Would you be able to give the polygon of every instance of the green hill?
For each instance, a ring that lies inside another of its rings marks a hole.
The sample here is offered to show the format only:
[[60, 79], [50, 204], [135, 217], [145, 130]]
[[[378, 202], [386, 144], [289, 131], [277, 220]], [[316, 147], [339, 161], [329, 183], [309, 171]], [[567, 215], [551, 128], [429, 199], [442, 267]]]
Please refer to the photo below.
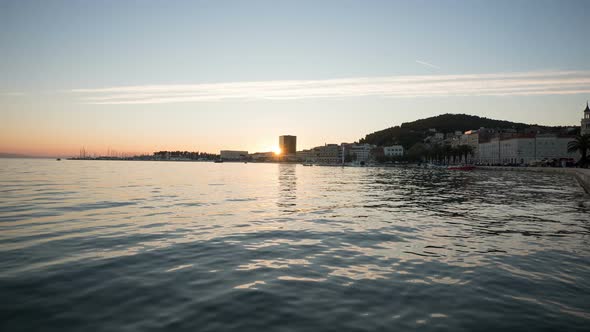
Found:
[[359, 141], [359, 143], [367, 143], [382, 146], [397, 144], [401, 144], [406, 149], [410, 148], [414, 144], [423, 140], [427, 135], [429, 129], [436, 129], [437, 132], [448, 133], [459, 131], [465, 131], [473, 129], [478, 129], [482, 127], [489, 128], [497, 128], [522, 130], [532, 125], [501, 120], [496, 120], [477, 116], [462, 114], [443, 114], [437, 116], [406, 123], [369, 134]]

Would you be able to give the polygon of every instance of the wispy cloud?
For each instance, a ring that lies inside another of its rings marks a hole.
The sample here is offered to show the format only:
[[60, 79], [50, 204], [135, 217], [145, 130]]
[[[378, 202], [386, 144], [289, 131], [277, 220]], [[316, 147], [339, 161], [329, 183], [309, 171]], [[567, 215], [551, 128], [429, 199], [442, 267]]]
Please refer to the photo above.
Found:
[[416, 63], [432, 68], [436, 69], [440, 69], [440, 67], [425, 61], [417, 60], [415, 60]]
[[373, 96], [395, 98], [441, 97], [458, 96], [515, 96], [562, 95], [590, 93], [590, 71], [537, 71], [531, 72], [480, 74], [370, 77], [317, 80], [293, 80], [192, 84], [122, 86], [88, 89], [77, 89], [71, 90], [84, 104], [151, 104], [237, 100], [276, 100]]

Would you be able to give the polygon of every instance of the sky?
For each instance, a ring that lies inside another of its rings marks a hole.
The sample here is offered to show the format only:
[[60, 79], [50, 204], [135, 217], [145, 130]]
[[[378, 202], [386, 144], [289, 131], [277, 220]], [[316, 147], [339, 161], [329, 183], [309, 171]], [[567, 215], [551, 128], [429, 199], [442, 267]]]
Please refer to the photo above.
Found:
[[278, 145], [278, 135], [289, 134], [298, 136], [298, 150], [328, 143], [353, 142], [372, 132], [418, 119], [445, 113], [464, 113], [506, 120], [547, 125], [579, 125], [590, 91], [590, 1], [443, 1], [298, 0], [240, 1], [122, 1], [0, 0], [0, 152], [47, 156], [77, 155], [81, 147], [92, 153], [106, 154], [108, 150], [129, 153], [149, 153], [160, 150], [185, 150], [217, 153], [221, 149], [269, 151]]

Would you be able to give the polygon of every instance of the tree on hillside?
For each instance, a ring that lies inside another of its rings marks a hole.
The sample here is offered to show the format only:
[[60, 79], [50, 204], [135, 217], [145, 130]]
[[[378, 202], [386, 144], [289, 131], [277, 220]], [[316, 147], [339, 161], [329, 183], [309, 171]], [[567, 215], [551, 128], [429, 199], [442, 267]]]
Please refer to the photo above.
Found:
[[[497, 120], [465, 114], [443, 114], [438, 116], [418, 120], [411, 122], [403, 123], [399, 126], [392, 127], [379, 131], [368, 134], [358, 142], [362, 144], [364, 143], [373, 144], [379, 146], [386, 146], [395, 144], [399, 144], [408, 149], [417, 143], [423, 142], [424, 138], [430, 135], [430, 129], [434, 129], [440, 133], [452, 133], [456, 131], [464, 131], [473, 129], [486, 128], [497, 128], [523, 130], [531, 125], [501, 120]], [[557, 128], [539, 126], [540, 129]]]
[[568, 143], [568, 152], [579, 152], [582, 156], [579, 163], [582, 167], [586, 167], [588, 163], [587, 156], [588, 151], [590, 148], [590, 133], [585, 135], [576, 135], [574, 140]]
[[419, 131], [427, 130], [433, 128], [440, 132], [452, 132], [456, 130], [463, 131], [473, 129], [479, 129], [480, 127], [491, 128], [505, 128], [524, 129], [530, 125], [502, 120], [496, 120], [472, 115], [462, 114], [447, 114], [449, 113], [440, 115], [407, 123], [403, 123], [401, 126], [402, 129], [407, 129]]

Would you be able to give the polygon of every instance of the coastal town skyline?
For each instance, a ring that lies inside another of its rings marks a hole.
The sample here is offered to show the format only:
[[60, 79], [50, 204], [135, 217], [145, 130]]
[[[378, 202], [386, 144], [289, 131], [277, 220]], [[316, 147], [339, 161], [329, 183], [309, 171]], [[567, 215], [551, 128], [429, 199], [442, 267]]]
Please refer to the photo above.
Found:
[[[280, 141], [285, 135], [283, 132], [278, 138], [277, 143], [273, 145], [268, 145], [264, 150], [240, 149], [233, 149], [231, 147], [240, 146], [239, 142], [232, 146], [218, 149], [214, 151], [207, 151], [196, 148], [190, 149], [175, 148], [161, 149], [155, 149], [143, 151], [130, 151], [120, 150], [116, 147], [108, 146], [105, 151], [99, 150], [94, 150], [84, 145], [79, 146], [78, 150], [62, 154], [28, 154], [11, 151], [4, 151], [0, 150], [0, 156], [45, 157], [119, 157], [123, 158], [136, 157], [143, 155], [155, 155], [158, 151], [162, 152], [167, 151], [174, 151], [203, 153], [209, 155], [215, 155], [224, 150], [231, 151], [243, 151], [251, 153], [272, 153], [275, 155], [283, 155]], [[586, 115], [589, 106], [587, 100], [585, 109], [578, 112], [581, 123], [569, 125], [547, 125], [536, 123], [522, 123], [532, 126], [562, 127], [574, 129], [574, 132], [588, 132], [584, 128], [586, 122], [588, 122], [588, 115]], [[297, 145], [297, 151], [307, 150], [319, 147], [323, 145], [344, 144], [352, 144], [357, 143], [359, 139], [351, 141], [337, 140], [336, 141], [326, 142], [312, 146], [306, 146]], [[402, 123], [386, 127], [378, 129], [382, 130], [402, 125]], [[446, 113], [433, 116], [429, 118], [435, 118], [441, 115], [454, 114], [450, 113]], [[514, 122], [507, 119], [490, 119], [494, 120]], [[361, 138], [372, 133], [365, 133]], [[425, 120], [423, 119], [414, 119], [414, 121]], [[469, 115], [461, 113], [455, 115]], [[481, 128], [472, 128], [473, 131]], [[437, 128], [431, 128], [436, 131]]]
[[[200, 151], [162, 150], [151, 153], [129, 154], [109, 149], [105, 155], [81, 148], [77, 156], [68, 157], [75, 160], [130, 160], [153, 161], [191, 161], [278, 162], [294, 163], [301, 162], [306, 166], [317, 165], [358, 165], [362, 166], [414, 162], [463, 163], [485, 165], [570, 165], [575, 162], [586, 160], [584, 149], [580, 145], [590, 133], [590, 107], [588, 102], [581, 115], [580, 126], [541, 126], [493, 119], [463, 114], [445, 114], [402, 124], [368, 134], [362, 139], [354, 142], [328, 143], [310, 148], [297, 148], [297, 137], [293, 135], [282, 135], [278, 137], [278, 146], [269, 151], [221, 150], [217, 153], [208, 153]], [[12, 155], [0, 154], [0, 157], [24, 157], [21, 155]]]
[[113, 149], [124, 153], [144, 153], [162, 150], [217, 151], [224, 149], [270, 151], [277, 148], [276, 136], [289, 133], [299, 136], [298, 146], [309, 148], [331, 142], [353, 142], [374, 131], [419, 119], [446, 113], [460, 113], [534, 124], [560, 126], [579, 125], [579, 113], [590, 97], [590, 64], [586, 59], [590, 46], [585, 42], [590, 4], [586, 1], [546, 2], [541, 7], [536, 1], [508, 2], [416, 2], [302, 1], [278, 4], [266, 1], [204, 3], [179, 1], [170, 4], [157, 1], [96, 3], [69, 1], [6, 1], [0, 3], [0, 42], [3, 47], [0, 64], [0, 152], [42, 156], [76, 156], [81, 146], [101, 154]]

